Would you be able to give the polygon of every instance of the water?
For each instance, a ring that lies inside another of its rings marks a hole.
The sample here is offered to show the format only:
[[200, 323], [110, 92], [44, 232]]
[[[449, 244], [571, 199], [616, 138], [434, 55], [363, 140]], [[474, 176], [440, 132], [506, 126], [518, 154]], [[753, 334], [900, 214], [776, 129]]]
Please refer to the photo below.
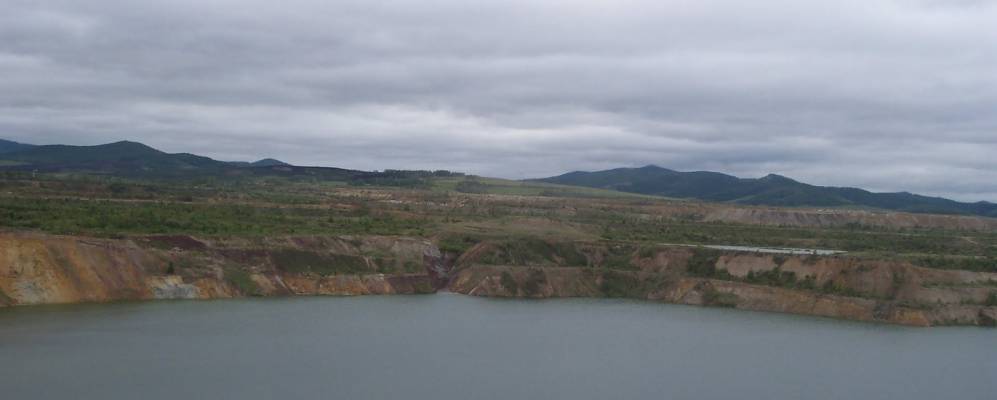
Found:
[[870, 399], [997, 399], [997, 330], [980, 328], [907, 328], [793, 316], [627, 301], [587, 300], [530, 301], [482, 299], [450, 294], [424, 296], [266, 299], [29, 307], [0, 310], [0, 391], [3, 399], [402, 399]]

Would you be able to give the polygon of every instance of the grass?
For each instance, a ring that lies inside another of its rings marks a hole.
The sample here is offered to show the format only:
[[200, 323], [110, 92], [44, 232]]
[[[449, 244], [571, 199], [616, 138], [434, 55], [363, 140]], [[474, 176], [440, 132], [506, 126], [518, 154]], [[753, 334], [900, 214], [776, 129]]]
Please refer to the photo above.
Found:
[[526, 296], [532, 297], [541, 295], [543, 288], [547, 283], [546, 275], [542, 269], [536, 268], [538, 269], [531, 269], [524, 284], [521, 286]]
[[342, 274], [358, 274], [372, 271], [363, 257], [358, 256], [335, 254], [319, 254], [314, 252], [292, 249], [285, 249], [272, 252], [270, 256], [277, 269], [286, 272], [301, 274], [315, 274], [323, 276]]
[[693, 250], [693, 254], [688, 260], [686, 270], [689, 275], [694, 276], [715, 279], [722, 279], [727, 277], [727, 272], [719, 270], [716, 267], [719, 257], [722, 253], [718, 251], [701, 248], [697, 248]]
[[511, 273], [507, 271], [503, 271], [500, 278], [500, 283], [509, 293], [513, 294], [517, 294], [519, 290], [519, 285]]
[[481, 239], [472, 236], [464, 235], [455, 235], [451, 234], [441, 237], [438, 241], [438, 247], [443, 252], [458, 254], [462, 254], [481, 241]]
[[929, 268], [964, 270], [982, 272], [997, 272], [997, 257], [976, 257], [954, 256], [918, 256], [910, 260], [913, 264]]
[[[0, 227], [16, 230], [34, 230], [62, 234], [118, 237], [140, 235], [194, 235], [200, 237], [261, 237], [291, 235], [379, 235], [435, 238], [443, 251], [459, 255], [484, 240], [505, 242], [489, 262], [522, 265], [585, 266], [618, 269], [634, 269], [632, 259], [653, 257], [655, 246], [662, 243], [736, 245], [770, 247], [825, 248], [849, 251], [850, 256], [899, 260], [931, 268], [997, 272], [997, 232], [916, 228], [888, 228], [854, 224], [837, 227], [804, 227], [708, 222], [697, 208], [683, 209], [690, 203], [602, 190], [488, 178], [408, 175], [374, 177], [372, 182], [418, 177], [425, 182], [411, 187], [391, 186], [277, 177], [199, 178], [184, 180], [147, 181], [77, 175], [41, 175], [37, 178], [9, 173], [0, 174]], [[602, 240], [623, 244], [623, 249], [596, 257], [558, 242]], [[711, 276], [717, 272], [694, 259], [691, 270], [702, 276]], [[456, 190], [463, 184], [466, 190], [488, 195], [460, 193]]]
[[602, 271], [601, 278], [600, 291], [604, 296], [614, 298], [636, 298], [643, 297], [642, 284], [641, 280], [631, 273], [610, 270]]
[[789, 271], [783, 271], [779, 266], [773, 269], [766, 271], [749, 271], [744, 281], [748, 283], [780, 287], [809, 290], [817, 289], [814, 276], [808, 276], [801, 280], [797, 277], [796, 273]]
[[316, 234], [335, 235], [346, 234], [411, 235], [421, 233], [429, 223], [419, 218], [401, 218], [391, 214], [382, 214], [359, 216], [352, 213], [332, 210], [227, 204], [190, 204], [165, 202], [143, 203], [72, 199], [27, 199], [6, 197], [0, 199], [0, 226], [24, 229], [33, 229], [62, 234], [76, 234], [87, 233], [101, 235], [130, 234], [196, 234], [226, 236], [257, 236], [291, 234]]
[[585, 266], [588, 262], [587, 257], [576, 248], [572, 243], [554, 242], [536, 238], [514, 238], [499, 242], [493, 243], [494, 249], [479, 261], [484, 264], [503, 265], [550, 265], [573, 266]]
[[224, 276], [225, 280], [237, 288], [242, 294], [250, 296], [261, 295], [260, 290], [256, 282], [252, 280], [250, 274], [243, 270], [236, 268], [226, 268], [224, 271]]
[[610, 199], [625, 198], [633, 199], [652, 198], [650, 196], [600, 189], [561, 185], [530, 181], [517, 181], [494, 178], [472, 177], [458, 177], [456, 178], [435, 178], [430, 181], [430, 186], [432, 190], [447, 192], [457, 192], [481, 194], [524, 196], [565, 197], [586, 198], [606, 198]]
[[703, 293], [703, 304], [708, 306], [730, 308], [736, 307], [739, 298], [734, 294], [721, 292], [717, 290], [712, 286], [708, 286]]

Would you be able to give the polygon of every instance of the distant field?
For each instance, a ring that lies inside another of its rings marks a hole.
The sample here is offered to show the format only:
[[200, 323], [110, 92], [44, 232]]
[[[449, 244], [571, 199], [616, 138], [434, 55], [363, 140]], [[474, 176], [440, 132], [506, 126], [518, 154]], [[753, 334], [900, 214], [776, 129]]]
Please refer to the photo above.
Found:
[[470, 193], [529, 196], [572, 197], [632, 198], [636, 199], [643, 198], [661, 198], [657, 197], [609, 190], [526, 181], [517, 181], [493, 178], [473, 177], [458, 177], [456, 178], [436, 178], [431, 180], [431, 189], [439, 191], [454, 191]]
[[34, 179], [22, 175], [0, 180], [0, 228], [71, 234], [107, 236], [158, 234], [186, 234], [214, 236], [331, 235], [399, 235], [431, 238], [464, 247], [485, 239], [531, 237], [558, 240], [580, 240], [648, 244], [665, 243], [707, 245], [835, 249], [849, 252], [850, 256], [909, 260], [928, 267], [997, 271], [997, 232], [932, 228], [894, 228], [887, 226], [866, 226], [856, 223], [822, 227], [704, 221], [706, 211], [733, 206], [681, 201], [595, 189], [477, 177], [447, 177], [403, 182], [398, 186], [370, 185], [334, 181], [291, 179], [270, 176], [229, 180], [209, 178], [180, 181], [141, 181], [87, 176], [43, 175]]

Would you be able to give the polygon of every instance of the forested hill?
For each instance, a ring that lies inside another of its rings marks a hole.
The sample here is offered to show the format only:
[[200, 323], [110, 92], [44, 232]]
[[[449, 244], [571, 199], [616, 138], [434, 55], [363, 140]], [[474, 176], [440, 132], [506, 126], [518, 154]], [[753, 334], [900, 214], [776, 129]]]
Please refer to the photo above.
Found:
[[924, 196], [905, 192], [891, 193], [875, 193], [855, 188], [817, 186], [799, 182], [783, 176], [771, 174], [758, 179], [746, 179], [720, 173], [703, 171], [685, 172], [650, 165], [639, 168], [622, 168], [593, 172], [573, 172], [558, 176], [537, 180], [542, 182], [616, 190], [626, 192], [710, 201], [757, 205], [788, 206], [838, 207], [851, 206], [911, 212], [980, 215], [997, 217], [997, 204], [987, 202], [965, 203], [943, 198]]
[[0, 140], [0, 172], [25, 173], [49, 173], [95, 175], [140, 179], [173, 179], [202, 178], [231, 179], [241, 177], [272, 176], [329, 181], [341, 181], [361, 185], [416, 186], [425, 184], [426, 177], [460, 175], [449, 171], [401, 171], [397, 170], [373, 171], [363, 171], [329, 167], [312, 167], [296, 166], [271, 158], [266, 158], [253, 162], [232, 162], [215, 160], [211, 158], [188, 153], [167, 153], [138, 142], [124, 141], [92, 146], [52, 145], [35, 146]]
[[15, 152], [25, 150], [34, 147], [33, 145], [25, 144], [7, 140], [0, 139], [0, 154]]

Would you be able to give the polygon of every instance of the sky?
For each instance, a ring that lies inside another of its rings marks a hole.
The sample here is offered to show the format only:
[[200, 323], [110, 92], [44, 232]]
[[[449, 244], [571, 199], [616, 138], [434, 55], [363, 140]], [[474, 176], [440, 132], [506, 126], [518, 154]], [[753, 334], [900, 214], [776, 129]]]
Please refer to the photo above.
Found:
[[224, 160], [253, 160], [271, 156], [293, 164], [365, 169], [447, 169], [503, 178], [543, 177], [571, 171], [654, 165], [680, 170], [712, 170], [751, 178], [776, 173], [814, 184], [939, 195], [966, 201], [997, 199], [997, 1], [947, 0], [616, 0], [612, 1], [470, 0], [441, 1], [157, 0], [0, 0], [0, 138], [35, 144], [91, 145], [122, 140], [139, 141], [168, 152], [190, 152]]

